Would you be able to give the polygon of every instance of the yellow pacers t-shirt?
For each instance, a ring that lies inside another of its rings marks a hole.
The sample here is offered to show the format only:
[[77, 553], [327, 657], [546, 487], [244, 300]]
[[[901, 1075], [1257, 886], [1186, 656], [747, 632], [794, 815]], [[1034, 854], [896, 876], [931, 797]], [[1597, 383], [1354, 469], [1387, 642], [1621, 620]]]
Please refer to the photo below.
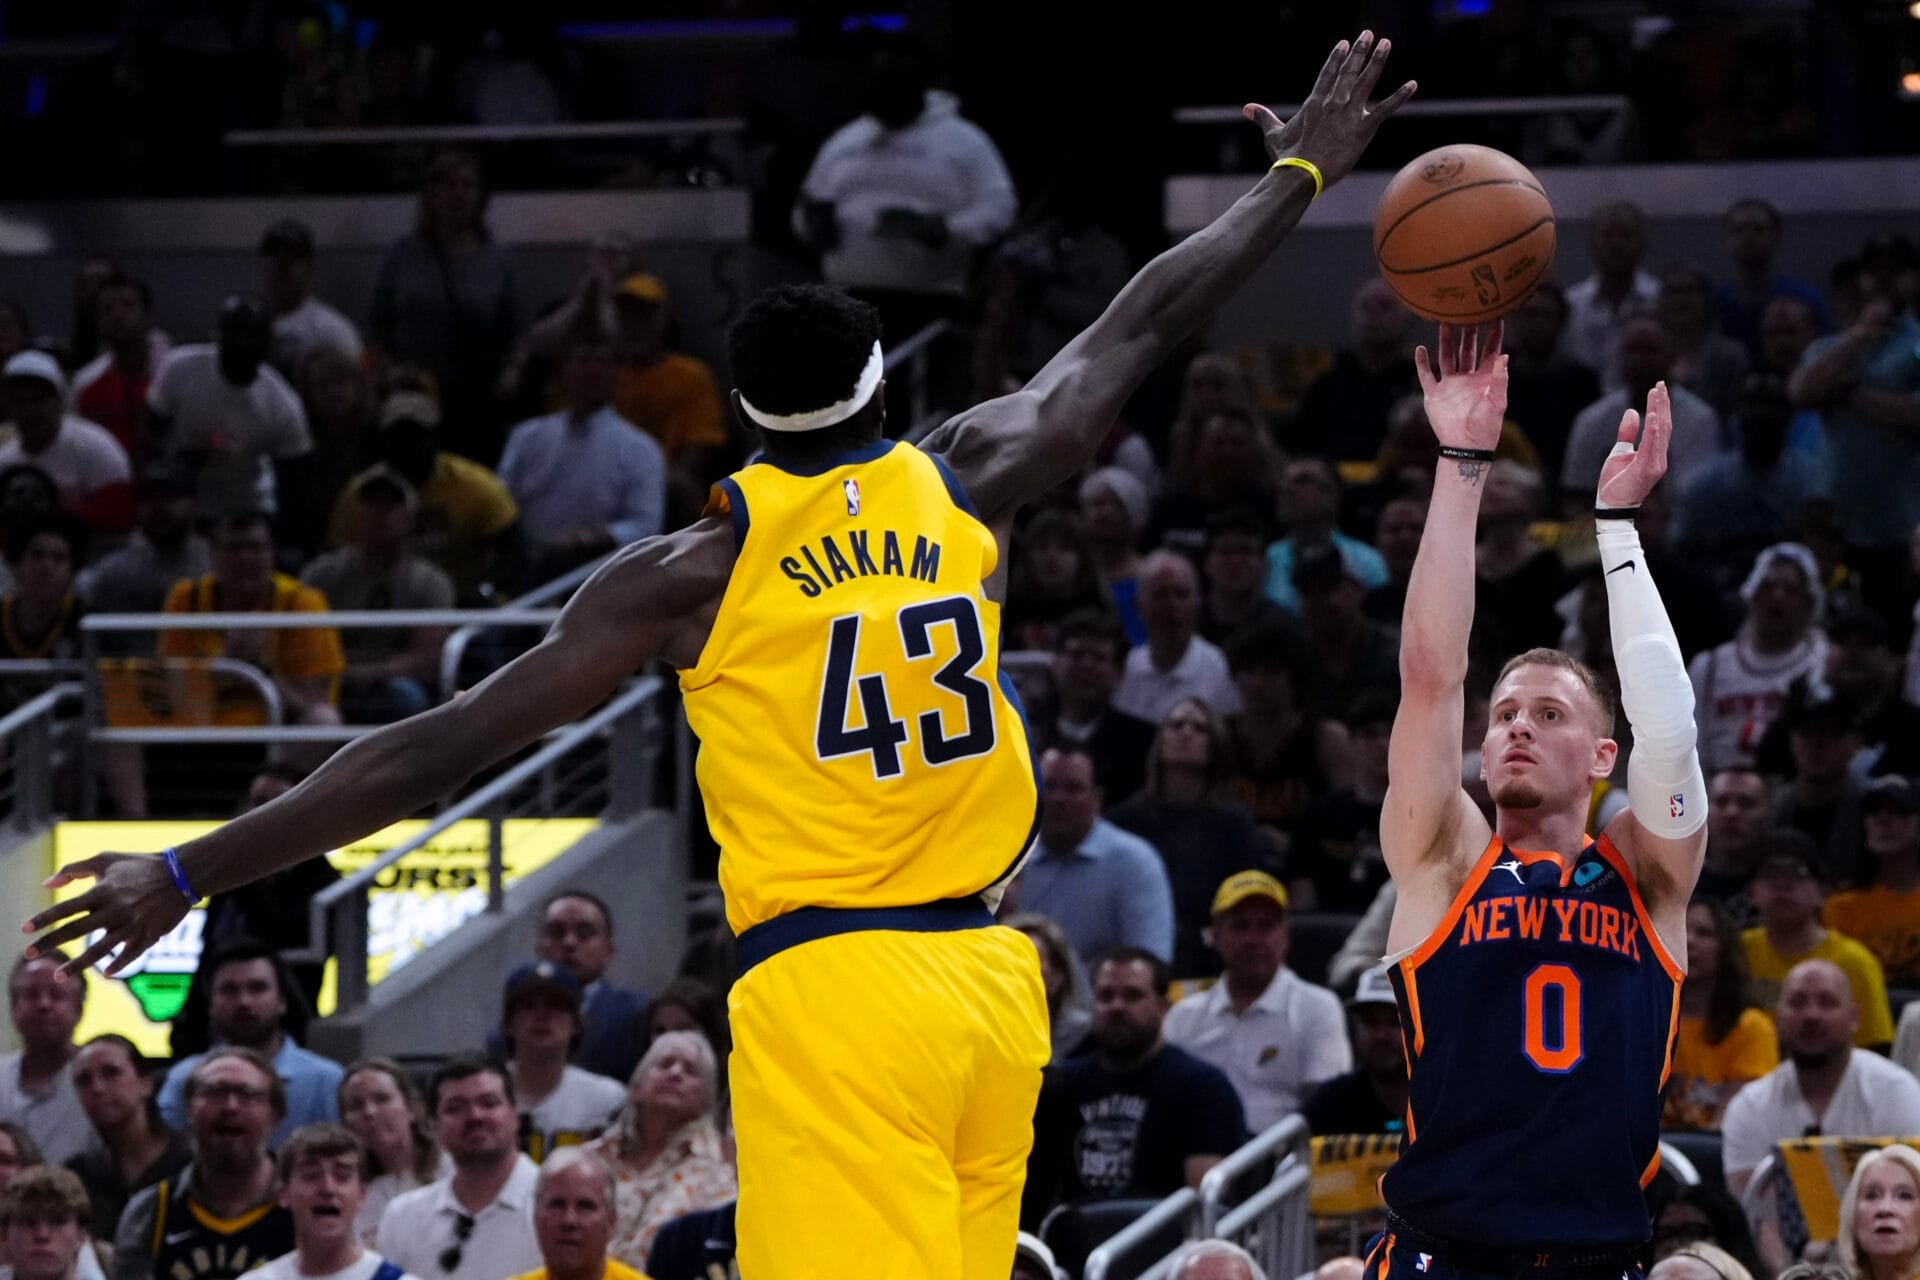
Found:
[[1896, 892], [1877, 886], [1864, 890], [1836, 894], [1825, 903], [1824, 921], [1829, 927], [1860, 941], [1881, 963], [1887, 983], [1897, 986], [1920, 986], [1920, 889]]
[[[605, 1261], [603, 1280], [649, 1280], [644, 1274], [609, 1256]], [[549, 1280], [548, 1268], [543, 1267], [512, 1278], [512, 1280]]]
[[1737, 1087], [1770, 1073], [1779, 1063], [1777, 1033], [1772, 1019], [1761, 1010], [1748, 1008], [1726, 1038], [1714, 1045], [1707, 1040], [1705, 1018], [1684, 1016], [1680, 1019], [1662, 1120], [1663, 1128], [1718, 1130], [1723, 1109]]
[[1776, 1003], [1781, 985], [1790, 969], [1808, 959], [1825, 959], [1835, 964], [1847, 975], [1859, 1013], [1859, 1026], [1854, 1039], [1857, 1046], [1890, 1045], [1894, 1033], [1883, 971], [1873, 953], [1857, 941], [1830, 927], [1819, 944], [1801, 955], [1782, 956], [1768, 943], [1763, 927], [1746, 929], [1741, 936], [1753, 983], [1753, 1002], [1770, 1007]]

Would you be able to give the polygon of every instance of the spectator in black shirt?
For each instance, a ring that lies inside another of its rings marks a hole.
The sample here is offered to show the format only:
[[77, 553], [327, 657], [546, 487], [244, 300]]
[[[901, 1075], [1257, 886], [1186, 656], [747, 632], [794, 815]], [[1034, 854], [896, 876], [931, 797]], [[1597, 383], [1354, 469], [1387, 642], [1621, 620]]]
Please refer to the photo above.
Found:
[[1255, 508], [1231, 507], [1216, 511], [1207, 524], [1203, 570], [1206, 584], [1199, 626], [1201, 637], [1225, 649], [1233, 636], [1251, 628], [1275, 624], [1291, 625], [1292, 616], [1264, 592], [1268, 573], [1267, 546], [1272, 540], [1268, 525]]
[[1022, 1225], [1032, 1230], [1054, 1204], [1072, 1201], [1164, 1197], [1183, 1187], [1197, 1187], [1207, 1171], [1248, 1139], [1241, 1102], [1228, 1078], [1217, 1068], [1162, 1040], [1162, 1025], [1168, 1009], [1169, 970], [1155, 955], [1139, 949], [1121, 949], [1104, 958], [1094, 970], [1093, 1053], [1049, 1067], [1036, 1109], [1035, 1134], [1022, 1210]]
[[1394, 497], [1380, 510], [1372, 544], [1386, 565], [1389, 575], [1388, 583], [1368, 591], [1364, 604], [1365, 616], [1387, 625], [1397, 626], [1404, 613], [1405, 598], [1413, 564], [1424, 530], [1428, 502], [1422, 497]]
[[1772, 817], [1766, 783], [1760, 773], [1746, 768], [1730, 768], [1717, 772], [1709, 782], [1708, 841], [1702, 870], [1693, 895], [1717, 903], [1739, 929], [1760, 923], [1747, 890], [1762, 853]]
[[1398, 689], [1398, 634], [1394, 629], [1366, 617], [1362, 609], [1366, 592], [1337, 548], [1324, 545], [1307, 549], [1296, 559], [1291, 576], [1300, 601], [1307, 648], [1308, 704], [1317, 715], [1341, 721], [1356, 698], [1372, 689]]
[[1600, 383], [1592, 370], [1566, 357], [1560, 349], [1569, 313], [1564, 290], [1552, 281], [1542, 282], [1508, 321], [1508, 418], [1519, 426], [1539, 454], [1543, 474], [1557, 477], [1562, 467], [1567, 437], [1577, 413], [1601, 397]]
[[1292, 828], [1287, 859], [1289, 890], [1296, 910], [1363, 914], [1388, 878], [1378, 834], [1387, 781], [1387, 750], [1397, 702], [1390, 694], [1376, 690], [1358, 697], [1348, 715], [1347, 727], [1351, 743], [1351, 785], [1320, 794], [1305, 807]]
[[1118, 685], [1129, 644], [1120, 624], [1109, 614], [1082, 610], [1063, 619], [1057, 628], [1051, 668], [1053, 701], [1030, 720], [1035, 742], [1042, 751], [1067, 744], [1082, 748], [1093, 762], [1096, 782], [1107, 797], [1130, 798], [1144, 785], [1146, 760], [1155, 736], [1154, 725], [1115, 709], [1109, 700]]
[[1303, 1114], [1313, 1135], [1337, 1135], [1403, 1131], [1408, 1099], [1407, 1063], [1400, 1033], [1395, 996], [1384, 966], [1367, 970], [1359, 979], [1354, 995], [1346, 1002], [1350, 1037], [1357, 1069], [1323, 1084], [1307, 1103]]
[[1920, 708], [1900, 696], [1901, 657], [1892, 649], [1887, 625], [1881, 615], [1860, 607], [1845, 612], [1826, 627], [1829, 645], [1825, 678], [1836, 696], [1856, 710], [1859, 736], [1866, 748], [1877, 753], [1871, 769], [1872, 774], [1920, 775]]
[[1553, 606], [1571, 587], [1560, 557], [1531, 534], [1532, 524], [1548, 515], [1548, 494], [1539, 474], [1514, 461], [1493, 462], [1484, 485], [1476, 546], [1476, 623], [1480, 630], [1497, 629], [1498, 635], [1490, 637], [1492, 649], [1509, 653], [1557, 645], [1563, 625]]
[[1083, 526], [1073, 513], [1059, 509], [1039, 512], [1017, 536], [1002, 623], [1002, 651], [1043, 650], [1055, 648], [1059, 625], [1066, 616], [1087, 609], [1113, 614], [1113, 603], [1105, 582], [1095, 564], [1092, 549]]
[[1177, 430], [1167, 490], [1153, 506], [1144, 545], [1175, 550], [1199, 561], [1211, 519], [1225, 508], [1244, 506], [1266, 513], [1274, 509], [1280, 462], [1264, 424], [1250, 410], [1217, 412], [1202, 419], [1196, 430]]
[[1308, 387], [1287, 435], [1288, 442], [1294, 449], [1323, 453], [1341, 461], [1372, 459], [1386, 435], [1389, 414], [1397, 400], [1418, 390], [1408, 347], [1410, 316], [1386, 282], [1371, 275], [1352, 297], [1349, 313], [1352, 346], [1338, 353], [1333, 367]]
[[1794, 775], [1778, 796], [1775, 815], [1781, 823], [1807, 834], [1818, 847], [1822, 877], [1829, 884], [1846, 885], [1858, 882], [1863, 822], [1860, 807], [1862, 788], [1849, 768], [1861, 745], [1857, 720], [1851, 708], [1830, 695], [1810, 695], [1796, 691], [1779, 717], [1788, 735]]
[[1347, 778], [1350, 744], [1345, 726], [1317, 715], [1308, 708], [1309, 675], [1304, 647], [1291, 626], [1270, 625], [1242, 632], [1227, 650], [1228, 663], [1243, 700], [1244, 712], [1229, 721], [1230, 785], [1256, 819], [1274, 852], [1285, 854], [1288, 828], [1311, 798]]

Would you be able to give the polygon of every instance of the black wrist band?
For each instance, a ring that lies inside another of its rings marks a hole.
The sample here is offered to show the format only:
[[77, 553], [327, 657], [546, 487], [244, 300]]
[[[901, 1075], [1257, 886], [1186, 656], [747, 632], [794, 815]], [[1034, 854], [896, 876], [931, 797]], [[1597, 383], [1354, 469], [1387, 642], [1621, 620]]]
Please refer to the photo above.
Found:
[[1441, 445], [1438, 451], [1442, 457], [1463, 461], [1489, 462], [1495, 459], [1495, 450], [1460, 447]]
[[1638, 506], [1623, 508], [1595, 508], [1594, 515], [1595, 520], [1631, 520], [1636, 517], [1640, 509]]

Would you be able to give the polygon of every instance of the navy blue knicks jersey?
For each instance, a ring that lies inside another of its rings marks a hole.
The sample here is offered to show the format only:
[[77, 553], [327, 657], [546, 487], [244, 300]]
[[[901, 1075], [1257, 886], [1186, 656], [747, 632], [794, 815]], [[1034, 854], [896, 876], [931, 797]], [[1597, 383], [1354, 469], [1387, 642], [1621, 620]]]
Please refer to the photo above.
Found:
[[1390, 967], [1410, 1069], [1409, 1111], [1401, 1153], [1381, 1182], [1387, 1206], [1414, 1227], [1453, 1240], [1491, 1246], [1597, 1246], [1639, 1243], [1650, 1234], [1643, 1189], [1657, 1172], [1661, 1094], [1670, 1066], [1682, 973], [1656, 936], [1624, 858], [1604, 839], [1590, 843], [1569, 866], [1558, 853], [1514, 851], [1494, 837], [1429, 939]]

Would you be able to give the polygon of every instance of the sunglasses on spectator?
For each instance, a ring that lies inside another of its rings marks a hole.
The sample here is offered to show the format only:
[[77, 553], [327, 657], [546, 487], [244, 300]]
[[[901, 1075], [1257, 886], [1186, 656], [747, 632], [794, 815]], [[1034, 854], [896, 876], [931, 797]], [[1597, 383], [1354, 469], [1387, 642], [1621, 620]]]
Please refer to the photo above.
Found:
[[458, 1269], [462, 1261], [464, 1246], [471, 1236], [475, 1225], [475, 1218], [458, 1212], [455, 1217], [454, 1231], [455, 1241], [440, 1254], [437, 1260], [439, 1268], [442, 1272], [450, 1273]]

